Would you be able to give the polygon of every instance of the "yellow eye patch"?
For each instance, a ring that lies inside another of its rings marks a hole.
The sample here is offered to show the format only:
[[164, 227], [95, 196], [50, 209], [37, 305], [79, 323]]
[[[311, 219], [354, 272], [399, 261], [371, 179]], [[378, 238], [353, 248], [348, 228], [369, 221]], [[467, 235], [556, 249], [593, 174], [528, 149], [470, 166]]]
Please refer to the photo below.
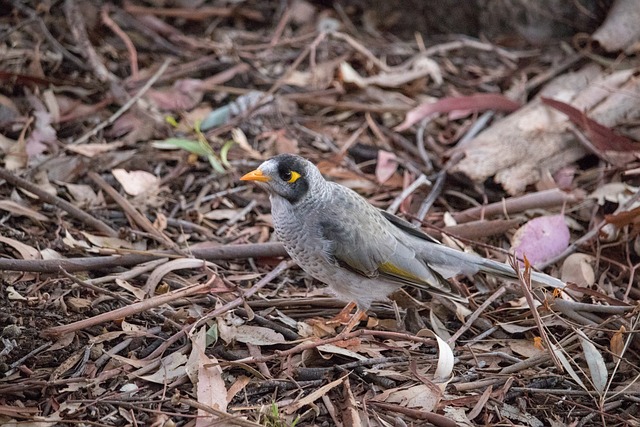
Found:
[[301, 176], [298, 172], [294, 171], [292, 171], [290, 172], [291, 176], [287, 181], [289, 183], [293, 183], [297, 181]]

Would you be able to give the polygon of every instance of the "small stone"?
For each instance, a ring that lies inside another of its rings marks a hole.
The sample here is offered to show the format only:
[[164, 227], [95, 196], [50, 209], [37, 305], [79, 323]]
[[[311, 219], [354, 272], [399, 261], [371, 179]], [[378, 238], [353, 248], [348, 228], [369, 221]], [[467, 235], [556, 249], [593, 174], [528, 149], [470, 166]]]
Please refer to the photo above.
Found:
[[16, 325], [9, 325], [5, 327], [4, 327], [2, 331], [1, 336], [7, 338], [16, 338], [20, 336], [22, 332], [21, 331], [20, 327]]

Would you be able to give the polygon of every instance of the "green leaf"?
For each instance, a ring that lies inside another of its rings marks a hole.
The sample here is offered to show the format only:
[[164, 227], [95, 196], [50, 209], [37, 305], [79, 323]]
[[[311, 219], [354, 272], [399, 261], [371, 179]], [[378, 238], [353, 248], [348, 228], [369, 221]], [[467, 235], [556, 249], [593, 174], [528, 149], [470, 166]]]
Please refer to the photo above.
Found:
[[159, 149], [182, 149], [194, 154], [201, 156], [208, 156], [212, 152], [211, 148], [207, 145], [208, 149], [199, 141], [177, 138], [169, 138], [162, 141], [156, 141], [152, 143], [152, 146]]
[[224, 173], [225, 171], [224, 167], [222, 165], [215, 154], [211, 154], [207, 156], [207, 160], [208, 159], [210, 164], [214, 170], [215, 171], [219, 173]]
[[207, 348], [218, 341], [218, 337], [219, 337], [217, 325], [218, 324], [214, 323], [213, 324], [206, 332], [206, 346]]
[[227, 154], [231, 147], [235, 144], [235, 140], [230, 140], [225, 143], [221, 149], [220, 154], [220, 158], [222, 163], [225, 167], [230, 169], [231, 167], [227, 159]]

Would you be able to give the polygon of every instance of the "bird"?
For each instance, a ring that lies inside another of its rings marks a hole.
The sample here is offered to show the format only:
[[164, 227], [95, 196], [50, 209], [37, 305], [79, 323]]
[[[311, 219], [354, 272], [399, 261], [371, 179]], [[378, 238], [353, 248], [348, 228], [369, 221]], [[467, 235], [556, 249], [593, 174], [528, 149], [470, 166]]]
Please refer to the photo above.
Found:
[[[429, 236], [416, 226], [392, 214], [371, 205], [367, 200], [352, 189], [326, 179], [312, 162], [300, 156], [291, 154], [280, 154], [265, 161], [254, 170], [241, 177], [241, 181], [252, 181], [269, 193], [274, 228], [277, 238], [282, 242], [287, 253], [307, 274], [327, 285], [337, 298], [347, 303], [355, 302], [359, 310], [367, 311], [374, 302], [387, 301], [389, 295], [406, 285], [462, 303], [469, 302], [447, 279], [460, 274], [471, 276], [480, 271], [516, 281], [519, 277], [511, 266], [445, 246]], [[532, 282], [556, 288], [564, 288], [564, 282], [543, 273], [532, 272]]]

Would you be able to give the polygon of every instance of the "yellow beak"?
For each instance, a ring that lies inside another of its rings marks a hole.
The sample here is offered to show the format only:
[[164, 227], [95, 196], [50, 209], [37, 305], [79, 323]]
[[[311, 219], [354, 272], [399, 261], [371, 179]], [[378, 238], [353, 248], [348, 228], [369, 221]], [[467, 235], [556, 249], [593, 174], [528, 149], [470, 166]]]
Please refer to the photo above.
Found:
[[245, 181], [253, 181], [266, 182], [271, 181], [269, 177], [264, 175], [261, 170], [257, 169], [246, 174], [240, 178], [240, 180]]

